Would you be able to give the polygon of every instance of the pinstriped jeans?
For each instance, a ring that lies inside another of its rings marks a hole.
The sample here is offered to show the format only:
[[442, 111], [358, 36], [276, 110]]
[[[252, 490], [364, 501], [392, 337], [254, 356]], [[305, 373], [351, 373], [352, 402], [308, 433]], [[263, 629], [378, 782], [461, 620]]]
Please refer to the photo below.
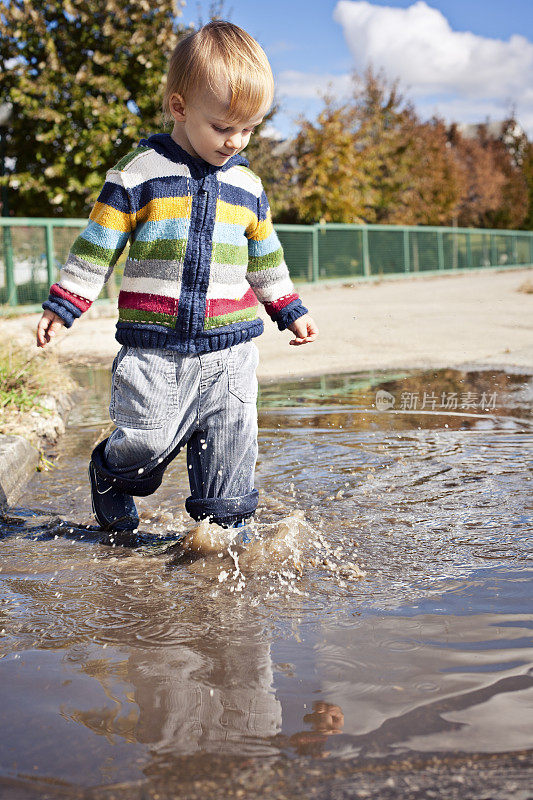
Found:
[[133, 495], [148, 495], [160, 485], [164, 470], [182, 447], [187, 446], [187, 460], [191, 495], [186, 502], [186, 508], [194, 519], [210, 518], [214, 522], [229, 523], [251, 516], [257, 505], [258, 492], [253, 488], [257, 448], [257, 377], [258, 352], [254, 343], [249, 341], [223, 350], [185, 356], [170, 350], [122, 347], [114, 361], [110, 413], [116, 428], [106, 442], [96, 466], [115, 480], [115, 486]]

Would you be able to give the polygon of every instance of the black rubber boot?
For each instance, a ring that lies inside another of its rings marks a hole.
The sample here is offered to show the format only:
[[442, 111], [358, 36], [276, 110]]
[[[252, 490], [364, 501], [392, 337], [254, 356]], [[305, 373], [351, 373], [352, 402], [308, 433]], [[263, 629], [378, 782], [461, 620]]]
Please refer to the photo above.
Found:
[[92, 508], [97, 521], [103, 530], [128, 531], [138, 529], [139, 519], [133, 498], [124, 492], [115, 489], [113, 483], [96, 471], [93, 461], [89, 465], [89, 475], [91, 486]]

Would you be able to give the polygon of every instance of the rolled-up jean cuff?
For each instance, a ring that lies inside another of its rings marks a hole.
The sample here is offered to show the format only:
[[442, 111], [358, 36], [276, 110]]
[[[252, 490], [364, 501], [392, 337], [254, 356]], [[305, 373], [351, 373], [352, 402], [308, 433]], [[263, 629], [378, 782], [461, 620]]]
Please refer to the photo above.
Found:
[[240, 497], [226, 498], [206, 498], [194, 499], [190, 497], [186, 500], [185, 507], [190, 516], [197, 521], [207, 518], [212, 522], [219, 524], [231, 524], [252, 516], [256, 509], [258, 504], [259, 492], [254, 489], [249, 493]]
[[105, 457], [105, 447], [108, 439], [105, 439], [96, 446], [92, 453], [91, 458], [92, 462], [97, 473], [108, 481], [112, 483], [115, 489], [134, 496], [148, 496], [155, 492], [161, 484], [167, 463], [163, 463], [156, 469], [144, 474], [138, 478], [130, 478], [116, 473], [109, 469]]

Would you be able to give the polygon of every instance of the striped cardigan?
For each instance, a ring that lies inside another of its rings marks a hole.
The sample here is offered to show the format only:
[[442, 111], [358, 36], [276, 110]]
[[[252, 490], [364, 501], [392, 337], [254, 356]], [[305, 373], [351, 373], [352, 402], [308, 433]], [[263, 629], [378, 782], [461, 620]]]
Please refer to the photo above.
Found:
[[268, 202], [259, 178], [248, 167], [248, 162], [238, 154], [220, 168], [189, 155], [167, 134], [156, 134], [145, 140], [107, 173], [105, 184], [90, 215], [88, 226], [74, 242], [58, 282], [51, 287], [49, 298], [42, 305], [58, 314], [68, 327], [95, 301], [129, 240], [130, 246], [121, 285], [116, 339], [123, 345], [173, 349], [184, 354], [217, 350], [243, 342], [262, 333], [263, 323], [257, 316], [259, 300], [281, 331], [306, 312], [290, 279], [280, 243], [272, 225]]

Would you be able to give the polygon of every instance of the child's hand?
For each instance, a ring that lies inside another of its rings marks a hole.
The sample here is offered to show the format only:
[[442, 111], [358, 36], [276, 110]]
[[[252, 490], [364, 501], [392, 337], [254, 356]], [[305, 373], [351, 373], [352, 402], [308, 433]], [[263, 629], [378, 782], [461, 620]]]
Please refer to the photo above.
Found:
[[37, 327], [36, 338], [38, 347], [44, 347], [57, 333], [65, 324], [61, 317], [49, 310], [45, 309], [39, 322]]
[[296, 335], [295, 338], [290, 341], [289, 344], [298, 346], [313, 341], [317, 338], [319, 332], [316, 324], [312, 318], [307, 313], [287, 327]]

